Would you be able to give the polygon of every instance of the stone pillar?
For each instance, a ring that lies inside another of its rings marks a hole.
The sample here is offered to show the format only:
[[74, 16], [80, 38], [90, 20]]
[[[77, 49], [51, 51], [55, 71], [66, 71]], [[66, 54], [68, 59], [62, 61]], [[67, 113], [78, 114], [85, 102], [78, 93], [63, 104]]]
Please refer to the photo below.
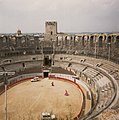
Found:
[[79, 53], [81, 49], [82, 51], [82, 41], [83, 37], [81, 36], [79, 36], [78, 41], [78, 49]]
[[28, 34], [26, 37], [25, 35], [26, 41], [26, 46], [29, 47], [30, 46], [30, 42]]
[[3, 48], [7, 46], [7, 36], [3, 36], [2, 39], [2, 44]]
[[107, 34], [105, 34], [103, 38], [104, 39], [103, 42], [103, 53], [105, 57], [107, 53]]
[[95, 53], [95, 58], [97, 58], [98, 54], [98, 34], [96, 34], [95, 37], [95, 50], [94, 55]]
[[87, 35], [85, 35], [84, 40], [84, 54], [88, 55], [88, 50], [89, 40], [89, 36]]
[[2, 47], [2, 36], [0, 36], [0, 50]]
[[58, 47], [58, 35], [56, 38], [55, 46]]
[[77, 51], [80, 44], [79, 43], [79, 36], [75, 36], [75, 50]]
[[72, 48], [72, 42], [73, 38], [74, 37], [70, 36], [69, 44], [70, 46], [70, 51]]
[[90, 36], [89, 40], [90, 38], [90, 49], [94, 47], [94, 36]]
[[83, 34], [81, 42], [82, 49], [84, 49], [85, 43], [85, 36]]
[[61, 42], [61, 48], [63, 48], [63, 37], [62, 35]]
[[34, 36], [34, 46], [38, 51], [39, 47], [39, 36], [35, 35], [37, 36]]
[[64, 39], [65, 43], [65, 49], [67, 46], [67, 36], [65, 36], [65, 41]]
[[21, 46], [21, 36], [16, 36], [16, 46], [19, 47]]

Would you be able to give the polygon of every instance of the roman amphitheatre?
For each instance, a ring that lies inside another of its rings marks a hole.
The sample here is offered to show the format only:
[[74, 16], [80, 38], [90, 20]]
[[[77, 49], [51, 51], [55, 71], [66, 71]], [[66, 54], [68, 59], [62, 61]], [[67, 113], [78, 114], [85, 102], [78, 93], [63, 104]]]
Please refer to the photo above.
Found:
[[[0, 120], [8, 119], [9, 120], [38, 120], [43, 119], [42, 113], [45, 112], [55, 115], [57, 120], [66, 120], [70, 119], [81, 120], [115, 120], [119, 119], [119, 99], [118, 95], [119, 75], [119, 33], [101, 33], [79, 34], [57, 33], [57, 22], [53, 21], [49, 22], [49, 21], [45, 23], [46, 25], [46, 33], [42, 34], [25, 34], [18, 30], [16, 34], [2, 34], [0, 37], [0, 79]], [[32, 82], [32, 80], [36, 77], [40, 80]], [[11, 72], [15, 73], [12, 75], [8, 74]], [[7, 86], [7, 91], [5, 90], [5, 86]]]

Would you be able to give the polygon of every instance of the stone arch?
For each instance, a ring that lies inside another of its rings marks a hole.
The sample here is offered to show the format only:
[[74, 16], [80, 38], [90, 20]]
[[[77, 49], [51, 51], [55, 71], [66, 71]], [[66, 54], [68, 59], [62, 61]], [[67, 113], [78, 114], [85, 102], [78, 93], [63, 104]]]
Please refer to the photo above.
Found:
[[70, 36], [67, 36], [67, 40], [70, 40], [71, 39]]
[[83, 36], [78, 36], [79, 40], [80, 41], [81, 41]]
[[67, 44], [67, 36], [64, 37], [64, 43], [66, 47]]
[[79, 45], [79, 36], [76, 35], [74, 39], [74, 45], [77, 46]]
[[89, 40], [89, 35], [85, 35], [84, 38], [85, 41]]
[[78, 42], [79, 38], [79, 36], [75, 36], [75, 41]]
[[103, 36], [99, 36], [98, 42], [99, 40], [98, 45], [99, 43], [99, 47], [103, 47]]
[[61, 36], [56, 37], [58, 38], [58, 41], [61, 40]]
[[14, 36], [12, 36], [11, 41], [12, 44], [15, 45], [16, 45], [16, 37]]
[[104, 35], [103, 36], [104, 43], [106, 43], [106, 39], [107, 37], [108, 36]]
[[89, 43], [89, 39], [90, 41], [89, 36], [90, 35], [85, 35], [84, 40], [84, 46], [87, 47], [88, 47]]
[[107, 43], [107, 48], [110, 48], [111, 46], [112, 38], [113, 37], [109, 35], [108, 37], [107, 35], [107, 42], [106, 45]]
[[60, 46], [63, 39], [63, 36], [59, 35], [61, 36], [58, 36], [58, 42], [57, 40], [58, 44], [57, 42], [58, 46]]
[[74, 35], [73, 37], [72, 35], [72, 39], [71, 42], [74, 47], [76, 44], [76, 35]]
[[24, 44], [26, 43], [26, 40], [24, 36], [21, 38], [21, 43]]
[[5, 45], [7, 41], [7, 37], [5, 35], [2, 39], [2, 41]]
[[74, 39], [73, 38], [73, 36], [70, 36], [70, 40]]
[[91, 36], [90, 39], [90, 47], [94, 47], [94, 36]]
[[116, 39], [115, 45], [118, 49], [119, 47], [119, 36], [117, 36]]
[[69, 34], [67, 37], [67, 45], [70, 45], [71, 41], [71, 36]]
[[56, 38], [55, 45], [58, 46], [58, 36], [56, 36]]
[[108, 36], [107, 39], [107, 43], [111, 43], [112, 37], [113, 36]]
[[13, 41], [11, 36], [8, 37], [9, 41], [9, 45], [12, 46], [13, 46]]
[[82, 40], [81, 43], [83, 47], [85, 44], [85, 36], [82, 36]]
[[102, 36], [104, 37], [104, 40], [106, 40], [106, 35]]

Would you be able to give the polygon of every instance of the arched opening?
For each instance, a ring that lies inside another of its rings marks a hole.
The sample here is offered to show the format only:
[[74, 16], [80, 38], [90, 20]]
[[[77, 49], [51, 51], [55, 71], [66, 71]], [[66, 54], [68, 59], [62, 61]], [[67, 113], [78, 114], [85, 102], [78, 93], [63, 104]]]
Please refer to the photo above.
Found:
[[62, 36], [58, 36], [58, 45], [59, 47], [62, 43], [63, 37]]
[[118, 48], [119, 48], [119, 36], [116, 37], [115, 47]]
[[58, 35], [56, 38], [56, 44], [54, 45], [58, 46]]
[[67, 45], [67, 36], [65, 36], [65, 43], [63, 44]]
[[108, 36], [107, 41], [107, 43], [111, 43], [111, 36]]
[[103, 47], [103, 36], [100, 36], [99, 38], [99, 42], [97, 43], [99, 43], [99, 47]]
[[73, 44], [75, 47], [76, 43], [76, 36], [74, 36], [73, 39]]
[[67, 36], [67, 45], [70, 45], [71, 39], [71, 37], [69, 36]]
[[94, 43], [93, 45], [94, 40], [94, 36], [91, 36], [90, 39], [90, 47], [94, 47]]
[[85, 39], [85, 36], [82, 37], [82, 42], [81, 43], [84, 48]]
[[70, 36], [70, 40], [74, 39], [73, 38], [73, 36]]

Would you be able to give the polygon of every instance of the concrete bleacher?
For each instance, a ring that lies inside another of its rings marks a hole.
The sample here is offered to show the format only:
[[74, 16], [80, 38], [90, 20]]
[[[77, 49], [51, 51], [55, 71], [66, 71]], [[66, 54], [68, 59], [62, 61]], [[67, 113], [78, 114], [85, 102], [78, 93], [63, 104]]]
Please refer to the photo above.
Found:
[[[36, 66], [41, 66], [41, 62], [39, 61], [31, 61], [27, 62], [29, 61], [26, 62], [24, 61], [25, 66], [24, 66], [23, 68], [23, 64], [22, 63], [24, 62], [19, 63], [21, 62], [9, 64], [4, 66], [5, 70], [8, 71], [18, 71], [23, 69], [25, 67], [25, 68], [30, 68]], [[3, 71], [1, 67], [0, 70], [1, 71]]]
[[[115, 97], [116, 96], [114, 96], [118, 89], [116, 90], [115, 88], [117, 84], [115, 86], [115, 81], [113, 81], [115, 79], [116, 81], [115, 77], [119, 78], [118, 77], [118, 73], [117, 69], [119, 68], [119, 65], [116, 64], [109, 61], [104, 60], [100, 59], [91, 58], [82, 56], [66, 55], [55, 55], [56, 61], [62, 62], [63, 65], [64, 63], [64, 62], [68, 64], [68, 63], [72, 63], [72, 66], [71, 64], [70, 69], [72, 69], [77, 72], [81, 72], [82, 75], [87, 75], [83, 78], [86, 79], [87, 79], [86, 83], [90, 83], [90, 81], [92, 79], [95, 85], [96, 84], [98, 87], [98, 97], [99, 97], [97, 105], [94, 111], [93, 110], [93, 115], [94, 115], [100, 112], [109, 107], [111, 103]], [[111, 79], [111, 77], [114, 78], [112, 81]], [[88, 76], [90, 79], [90, 80], [88, 80]], [[116, 74], [114, 73], [116, 70]], [[113, 73], [113, 74], [110, 73], [114, 72]], [[60, 59], [61, 58], [63, 59]], [[66, 68], [66, 65], [65, 66]], [[118, 96], [117, 97], [118, 99]]]
[[4, 58], [0, 60], [0, 64], [5, 64], [10, 63], [9, 61], [8, 63], [7, 61], [8, 59], [12, 61], [11, 62], [12, 63], [26, 61], [39, 60], [40, 60], [44, 59], [42, 57], [42, 55], [23, 55], [21, 56], [13, 56], [8, 58]]
[[[21, 74], [24, 72], [24, 68], [26, 72], [26, 69], [28, 73], [29, 70], [28, 69], [32, 68], [39, 67], [39, 72], [42, 64], [41, 57], [41, 56], [32, 55], [34, 56], [30, 55], [27, 55], [29, 56], [21, 56], [8, 58], [12, 60], [11, 63], [7, 62], [2, 62], [7, 60], [5, 59], [6, 60], [2, 59], [1, 61], [0, 68], [0, 72], [2, 72], [5, 70], [6, 71], [14, 71], [17, 75], [18, 73]], [[4, 81], [3, 80], [3, 76], [1, 74], [0, 76], [0, 82]], [[33, 58], [37, 58], [38, 59], [33, 59]], [[3, 69], [2, 67], [4, 66], [4, 70]], [[24, 67], [23, 65], [24, 62]], [[30, 71], [31, 73], [31, 70]]]
[[[96, 104], [95, 105], [95, 109], [93, 109], [93, 113], [90, 117], [90, 118], [100, 112], [101, 112], [110, 106], [111, 102], [113, 102], [114, 94], [114, 93], [118, 92], [115, 89], [115, 83], [112, 82], [115, 82], [111, 80], [111, 77], [115, 79], [112, 80], [115, 80], [119, 86], [118, 75], [119, 77], [119, 65], [106, 60], [91, 58], [89, 57], [69, 55], [59, 54], [60, 55], [55, 55], [54, 59], [54, 63], [52, 72], [62, 73], [63, 72], [67, 74], [71, 74], [80, 77], [80, 80], [84, 80], [84, 81], [90, 88], [93, 92], [93, 94], [97, 94], [98, 100]], [[1, 66], [4, 64], [5, 70], [8, 71], [16, 71], [20, 74], [24, 74], [26, 72], [31, 73], [35, 71], [41, 71], [42, 62], [41, 60], [43, 59], [41, 55], [29, 55], [27, 56], [11, 57], [11, 63], [5, 63], [3, 58], [2, 60], [1, 58]], [[118, 106], [119, 100], [117, 100], [117, 102], [114, 107]], [[25, 64], [25, 71], [23, 65], [23, 61]], [[0, 67], [0, 71], [3, 71], [1, 67]], [[93, 88], [93, 87], [97, 86], [97, 89]], [[61, 69], [56, 69], [59, 67]], [[89, 84], [91, 83], [95, 85], [93, 85]], [[107, 73], [105, 73], [106, 70]], [[98, 94], [97, 92], [98, 89]], [[104, 69], [104, 73], [103, 72]], [[84, 75], [84, 79], [83, 77]]]

